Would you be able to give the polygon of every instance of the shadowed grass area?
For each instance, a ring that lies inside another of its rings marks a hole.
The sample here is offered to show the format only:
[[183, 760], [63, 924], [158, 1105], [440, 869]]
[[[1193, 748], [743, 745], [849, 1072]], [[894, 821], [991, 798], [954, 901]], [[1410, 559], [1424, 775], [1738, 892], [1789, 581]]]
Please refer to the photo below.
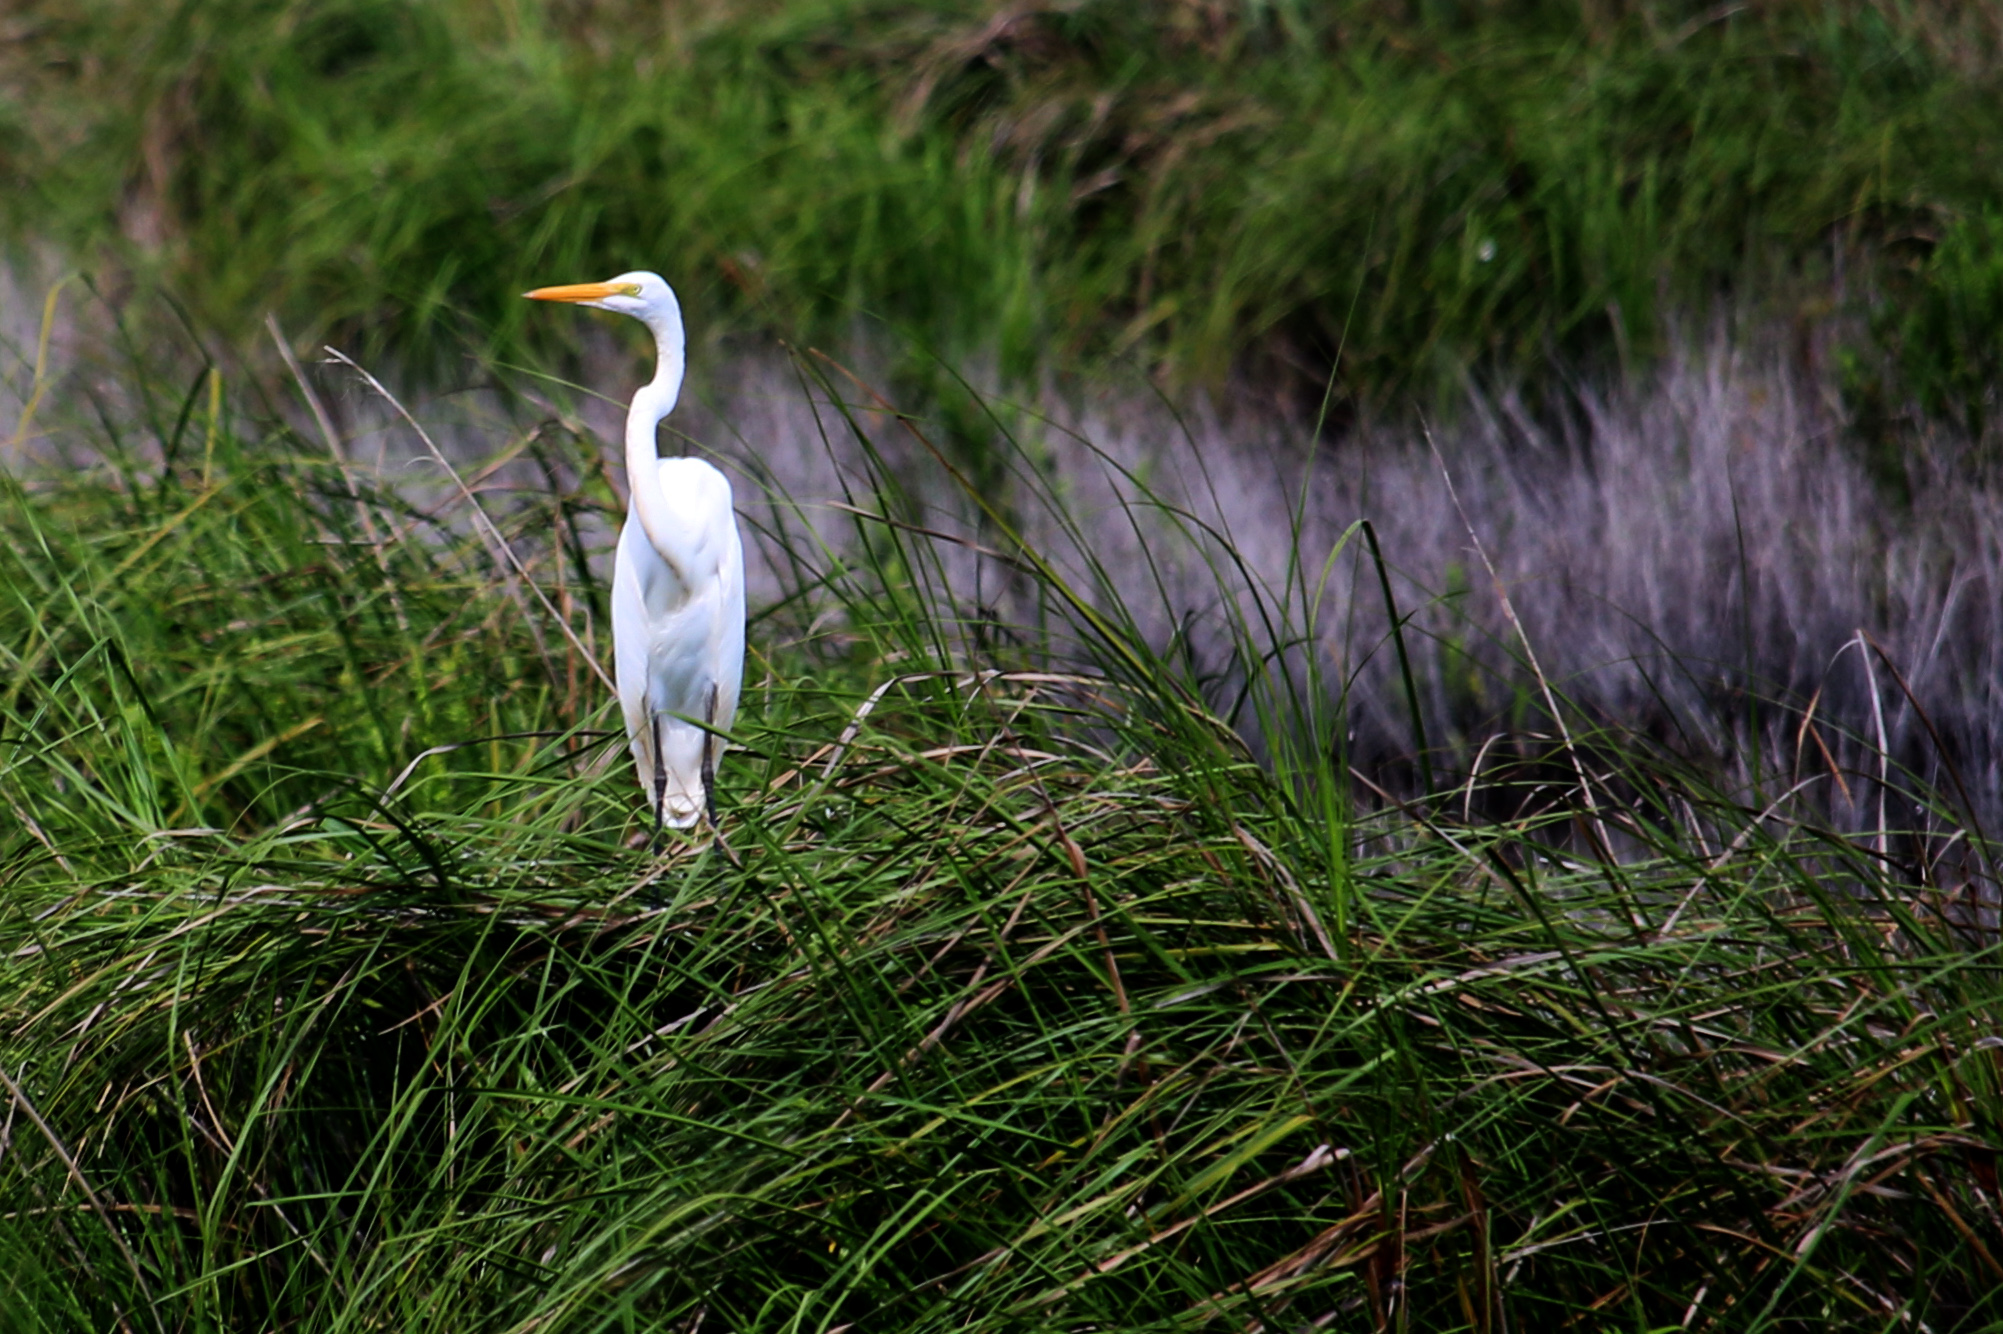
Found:
[[[104, 251], [167, 276], [207, 320], [244, 328], [275, 307], [293, 328], [387, 345], [411, 362], [518, 341], [525, 315], [501, 293], [648, 266], [677, 282], [705, 328], [749, 324], [803, 337], [847, 333], [859, 315], [888, 319], [957, 354], [997, 355], [1012, 374], [1127, 351], [1201, 382], [1250, 364], [1315, 400], [1333, 367], [1339, 407], [1456, 381], [1469, 366], [1544, 374], [1553, 355], [1595, 367], [1650, 351], [1668, 317], [1730, 298], [1810, 327], [1878, 310], [1877, 339], [1857, 341], [1856, 395], [1956, 409], [1989, 391], [1978, 313], [1990, 303], [1996, 239], [1985, 217], [2002, 181], [1997, 17], [1986, 7], [1868, 0], [1719, 7], [1695, 1], [1085, 5], [993, 8], [873, 0], [674, 6], [399, 0], [189, 0], [164, 6], [103, 0], [89, 5], [27, 3], [0, 53], [0, 123], [19, 127], [0, 162], [16, 234], [54, 240], [95, 267]], [[1886, 288], [1934, 313], [1913, 320], [1878, 305]]]
[[[1262, 765], [1215, 716], [1215, 689], [1132, 633], [1113, 578], [1075, 587], [991, 522], [1046, 614], [1008, 636], [955, 598], [933, 538], [866, 517], [841, 555], [774, 528], [797, 582], [757, 623], [737, 747], [722, 765], [724, 838], [634, 848], [640, 807], [587, 661], [601, 593], [579, 553], [582, 517], [612, 505], [572, 441], [543, 430], [542, 488], [482, 490], [508, 554], [453, 501], [371, 492], [321, 453], [197, 390], [174, 430], [70, 441], [78, 467], [6, 481], [0, 561], [0, 795], [12, 820], [0, 861], [0, 1068], [9, 1084], [0, 1184], [0, 1309], [19, 1330], [1007, 1330], [1993, 1327], [1999, 1315], [1997, 944], [1987, 847], [1973, 830], [1841, 838], [1785, 799], [1752, 807], [1639, 739], [1578, 728], [1483, 779], [1513, 817], [1477, 820], [1459, 793], [1380, 805], [1339, 762], [1312, 662], [1265, 650], [1255, 605], [1239, 602], [1241, 681], [1274, 744]], [[879, 470], [854, 498], [895, 519], [899, 479]]]

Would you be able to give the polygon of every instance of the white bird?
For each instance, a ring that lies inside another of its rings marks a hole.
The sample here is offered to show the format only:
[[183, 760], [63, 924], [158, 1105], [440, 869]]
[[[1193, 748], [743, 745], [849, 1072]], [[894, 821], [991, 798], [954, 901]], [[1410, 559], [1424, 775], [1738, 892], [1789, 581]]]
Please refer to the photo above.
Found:
[[714, 767], [724, 743], [703, 726], [728, 730], [739, 700], [746, 639], [742, 550], [729, 481], [719, 470], [700, 458], [658, 458], [655, 429], [676, 405], [685, 370], [685, 334], [677, 296], [665, 280], [652, 272], [630, 272], [605, 282], [545, 287], [524, 294], [531, 299], [570, 302], [629, 315], [645, 323], [657, 342], [657, 373], [633, 396], [626, 423], [625, 448], [630, 507], [616, 551], [611, 601], [616, 683], [639, 781], [652, 797], [652, 813], [662, 826], [689, 828], [705, 813], [715, 821]]

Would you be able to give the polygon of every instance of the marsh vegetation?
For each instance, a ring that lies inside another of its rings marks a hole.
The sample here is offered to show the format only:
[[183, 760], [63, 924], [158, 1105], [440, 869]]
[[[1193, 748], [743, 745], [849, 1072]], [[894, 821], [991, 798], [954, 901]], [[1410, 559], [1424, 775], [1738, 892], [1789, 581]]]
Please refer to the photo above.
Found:
[[[2003, 1056], [1996, 975], [2003, 542], [1993, 458], [1997, 30], [1974, 6], [1785, 4], [1064, 6], [229, 3], [155, 7], [19, 5], [0, 44], [0, 168], [18, 251], [0, 322], [0, 960], [0, 1324], [25, 1330], [1993, 1329], [2003, 1317]], [[601, 442], [640, 352], [606, 328], [561, 348], [529, 335], [512, 294], [648, 262], [674, 276], [706, 337], [675, 432], [733, 473], [752, 558], [752, 662], [723, 784], [723, 832], [650, 847], [604, 685], [607, 550], [623, 498]], [[413, 420], [320, 347], [380, 371]]]

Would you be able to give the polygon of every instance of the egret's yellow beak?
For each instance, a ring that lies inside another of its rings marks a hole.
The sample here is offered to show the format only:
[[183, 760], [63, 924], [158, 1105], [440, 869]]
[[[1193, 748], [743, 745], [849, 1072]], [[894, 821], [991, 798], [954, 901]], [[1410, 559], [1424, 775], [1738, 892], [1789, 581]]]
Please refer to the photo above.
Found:
[[524, 296], [530, 299], [576, 303], [600, 300], [619, 295], [636, 296], [641, 292], [638, 284], [597, 282], [544, 287], [525, 293]]

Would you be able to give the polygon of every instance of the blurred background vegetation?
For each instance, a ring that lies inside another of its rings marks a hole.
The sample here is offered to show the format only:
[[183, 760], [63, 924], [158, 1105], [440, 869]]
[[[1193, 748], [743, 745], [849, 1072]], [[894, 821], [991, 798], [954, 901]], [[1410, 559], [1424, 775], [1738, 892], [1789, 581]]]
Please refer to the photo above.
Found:
[[1172, 384], [1215, 383], [1235, 371], [1311, 407], [1333, 375], [1341, 410], [1435, 393], [1477, 375], [1589, 371], [1657, 352], [1670, 321], [1728, 310], [1839, 356], [1845, 393], [1866, 417], [1923, 409], [1980, 429], [1998, 370], [1991, 332], [2003, 300], [2003, 18], [1994, 7], [1931, 0], [1378, 0], [1096, 0], [995, 6], [916, 0], [568, 0], [19, 0], [0, 35], [0, 193], [12, 233], [162, 278], [202, 321], [239, 330], [274, 308], [299, 332], [398, 353], [417, 369], [469, 346], [491, 352], [524, 337], [524, 286], [654, 266], [679, 284], [699, 326], [825, 338], [882, 317], [951, 355], [990, 355], [1010, 374], [1130, 355]]

